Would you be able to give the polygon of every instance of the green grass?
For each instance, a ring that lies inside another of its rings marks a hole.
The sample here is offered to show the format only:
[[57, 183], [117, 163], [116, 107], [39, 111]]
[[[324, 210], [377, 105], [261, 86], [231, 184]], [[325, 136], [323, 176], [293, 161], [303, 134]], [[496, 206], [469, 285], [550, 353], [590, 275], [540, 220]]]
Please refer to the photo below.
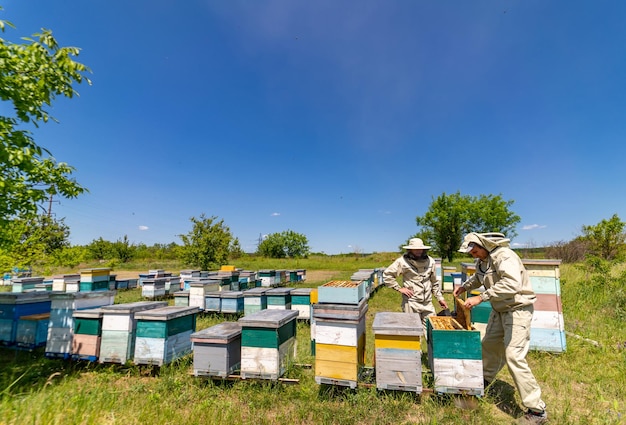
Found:
[[[297, 329], [297, 363], [289, 368], [285, 377], [299, 380], [297, 384], [291, 385], [267, 381], [217, 381], [191, 376], [192, 355], [160, 368], [131, 365], [110, 365], [45, 359], [42, 348], [31, 353], [0, 348], [0, 423], [6, 424], [274, 424], [512, 424], [520, 413], [518, 395], [506, 370], [501, 372], [492, 392], [482, 398], [469, 400], [476, 402], [475, 409], [460, 409], [458, 397], [425, 393], [420, 396], [402, 392], [382, 392], [370, 387], [347, 388], [319, 385], [314, 381], [313, 357], [310, 352], [309, 323], [299, 321]], [[590, 279], [598, 275], [569, 265], [561, 265], [562, 296], [566, 330], [580, 337], [568, 336], [566, 353], [560, 354], [530, 352], [527, 359], [541, 386], [552, 424], [620, 424], [626, 421], [625, 389], [626, 385], [626, 334], [623, 323], [607, 303], [621, 278], [618, 271], [607, 286], [595, 285], [593, 291], [589, 289]], [[329, 276], [334, 279], [347, 278], [359, 268], [384, 267], [396, 256], [391, 255], [380, 259], [349, 257], [295, 265], [288, 262], [235, 264], [245, 269], [288, 268], [329, 271], [320, 281], [307, 281], [304, 285], [313, 287], [324, 283]], [[367, 316], [367, 335], [366, 364], [373, 365], [373, 335], [371, 327], [375, 313], [382, 311], [399, 311], [400, 299], [397, 292], [382, 287], [370, 298]], [[198, 318], [198, 330], [236, 317], [208, 313]], [[141, 300], [140, 289], [118, 292], [116, 303]], [[428, 382], [429, 372], [424, 369], [424, 382]]]

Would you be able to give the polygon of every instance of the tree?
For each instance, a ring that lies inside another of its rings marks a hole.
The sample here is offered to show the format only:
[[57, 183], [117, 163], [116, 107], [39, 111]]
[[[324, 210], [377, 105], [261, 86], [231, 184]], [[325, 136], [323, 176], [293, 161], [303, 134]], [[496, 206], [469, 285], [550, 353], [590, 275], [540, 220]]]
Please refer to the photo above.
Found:
[[203, 270], [208, 270], [219, 267], [227, 262], [230, 244], [233, 239], [230, 229], [225, 225], [223, 220], [218, 221], [217, 217], [206, 218], [203, 213], [199, 218], [192, 217], [193, 228], [187, 235], [180, 235], [183, 242], [180, 253], [182, 262], [193, 267], [197, 267]]
[[[90, 70], [84, 65], [73, 60], [80, 53], [77, 47], [60, 47], [50, 31], [43, 29], [41, 33], [33, 35], [34, 39], [25, 37], [25, 44], [15, 44], [0, 38], [0, 101], [12, 104], [13, 116], [0, 116], [0, 243], [7, 243], [5, 228], [10, 220], [37, 216], [38, 204], [52, 196], [74, 198], [86, 190], [71, 177], [74, 168], [55, 159], [48, 150], [36, 144], [29, 129], [19, 129], [20, 125], [35, 127], [54, 119], [47, 111], [57, 96], [74, 97], [77, 93], [74, 88], [74, 83], [91, 82], [83, 75]], [[0, 21], [0, 31], [4, 32], [6, 26], [15, 28], [9, 21]]]
[[89, 254], [91, 258], [99, 261], [108, 259], [112, 258], [113, 250], [112, 243], [103, 239], [101, 236], [98, 240], [93, 240], [87, 247]]
[[433, 252], [448, 260], [452, 261], [462, 241], [463, 236], [471, 231], [482, 232], [501, 232], [510, 237], [515, 237], [515, 226], [521, 218], [509, 210], [514, 201], [504, 201], [500, 195], [481, 195], [477, 197], [456, 193], [448, 195], [444, 193], [434, 198], [427, 212], [422, 216], [416, 217], [416, 223], [422, 229], [414, 236], [422, 238], [426, 243], [433, 245]]
[[290, 230], [288, 230], [281, 233], [273, 233], [264, 238], [258, 247], [258, 253], [261, 255], [272, 258], [306, 258], [309, 254], [308, 240], [305, 235], [294, 232]]
[[124, 235], [123, 239], [119, 239], [110, 246], [112, 246], [112, 250], [116, 258], [120, 260], [122, 263], [126, 263], [131, 260], [134, 256], [135, 252], [135, 246], [129, 242], [127, 235]]
[[582, 225], [583, 238], [590, 243], [590, 250], [592, 254], [606, 260], [612, 260], [620, 257], [621, 253], [626, 237], [624, 230], [626, 223], [622, 222], [616, 213], [608, 220], [604, 219], [596, 225]]
[[229, 257], [233, 259], [237, 259], [243, 256], [245, 253], [241, 247], [240, 243], [238, 238], [234, 238], [231, 243], [229, 249]]

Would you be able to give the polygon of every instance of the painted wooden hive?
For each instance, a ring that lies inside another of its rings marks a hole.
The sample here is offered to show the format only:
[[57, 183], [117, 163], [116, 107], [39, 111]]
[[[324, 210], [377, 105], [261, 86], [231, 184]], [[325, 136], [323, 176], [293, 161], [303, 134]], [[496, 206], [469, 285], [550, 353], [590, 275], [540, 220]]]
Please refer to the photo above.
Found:
[[533, 319], [531, 325], [530, 349], [534, 350], [561, 353], [566, 351], [566, 339], [562, 306], [561, 301], [560, 274], [560, 260], [547, 259], [531, 260], [524, 259], [523, 262], [526, 268], [534, 291], [537, 297], [534, 307]]
[[275, 285], [278, 286], [284, 285], [287, 281], [288, 279], [287, 270], [283, 269], [278, 269], [277, 271], [276, 269], [275, 280]]
[[461, 282], [465, 282], [467, 280], [474, 274], [475, 274], [476, 268], [476, 264], [474, 263], [470, 263], [462, 262], [461, 265]]
[[70, 280], [66, 281], [66, 287], [65, 292], [68, 293], [75, 293], [80, 291], [80, 279], [76, 279], [78, 280]]
[[13, 346], [16, 342], [17, 328], [17, 324], [20, 317], [45, 313], [50, 313], [51, 304], [50, 297], [51, 292], [28, 292], [24, 293], [4, 292], [0, 292], [0, 345], [7, 346]]
[[314, 306], [318, 301], [318, 292], [317, 288], [313, 288], [310, 294], [311, 309], [310, 310], [310, 340], [311, 340], [310, 344], [311, 354], [315, 356], [315, 319], [313, 314], [313, 310]]
[[244, 314], [249, 315], [257, 312], [263, 310], [267, 309], [267, 298], [266, 293], [269, 288], [263, 287], [255, 287], [242, 292], [244, 295]]
[[242, 284], [246, 284], [247, 288], [251, 288], [255, 286], [256, 278], [257, 280], [257, 272], [255, 271], [246, 270], [242, 270], [239, 275], [240, 290], [242, 288]]
[[91, 309], [77, 310], [73, 311], [73, 333], [71, 355], [72, 359], [79, 360], [97, 361], [99, 357], [102, 331], [102, 322], [103, 312], [102, 308], [89, 308]]
[[12, 288], [12, 292], [17, 293], [27, 292], [34, 290], [37, 284], [43, 283], [45, 277], [23, 277], [19, 278], [11, 278]]
[[215, 275], [210, 278], [213, 279], [219, 282], [219, 290], [222, 291], [226, 291], [231, 290], [232, 283], [232, 279], [230, 275], [221, 274], [221, 276], [219, 273]]
[[281, 287], [277, 287], [268, 290], [265, 294], [267, 298], [267, 309], [286, 310], [291, 310], [291, 292], [294, 288]]
[[366, 281], [355, 281], [336, 280], [327, 282], [323, 285], [318, 287], [318, 303], [358, 304], [361, 300], [365, 298], [366, 292]]
[[313, 291], [313, 288], [294, 288], [291, 292], [291, 309], [299, 311], [298, 319], [303, 320], [310, 320], [311, 316], [311, 291]]
[[46, 345], [50, 313], [40, 313], [36, 314], [23, 316], [18, 319], [16, 333], [16, 347], [23, 349], [32, 350]]
[[110, 290], [110, 268], [94, 268], [90, 269], [84, 269], [80, 270], [80, 278], [79, 291], [81, 292]]
[[172, 295], [176, 292], [180, 291], [181, 289], [181, 280], [180, 276], [168, 276], [170, 277], [166, 277], [165, 290], [165, 294], [168, 295]]
[[351, 275], [351, 281], [356, 282], [365, 282], [365, 297], [368, 298], [374, 290], [374, 269], [360, 269]]
[[211, 279], [203, 279], [196, 281], [191, 281], [189, 284], [189, 306], [197, 307], [203, 310], [205, 309], [206, 297], [210, 294], [215, 295], [220, 289], [221, 284], [219, 280]]
[[242, 291], [222, 291], [220, 294], [221, 301], [220, 312], [228, 314], [239, 314], [244, 312], [244, 299]]
[[62, 274], [53, 276], [52, 281], [52, 290], [59, 292], [66, 292], [66, 285], [68, 281], [80, 282], [80, 274]]
[[422, 369], [421, 360], [422, 354], [420, 342], [420, 337], [424, 334], [420, 315], [414, 313], [380, 312], [375, 315], [373, 324], [375, 356], [376, 385], [378, 389], [408, 391], [422, 393]]
[[88, 292], [81, 292], [51, 293], [51, 304], [50, 317], [45, 355], [52, 358], [58, 357], [63, 358], [67, 358], [71, 355], [72, 349], [73, 332], [74, 324], [73, 313], [78, 310], [113, 305], [116, 291], [90, 291]]
[[150, 299], [156, 299], [165, 297], [166, 293], [166, 283], [170, 277], [154, 277], [152, 278], [147, 278], [143, 280], [142, 289], [142, 297]]
[[196, 307], [166, 306], [166, 307], [142, 311], [134, 314], [137, 321], [134, 355], [134, 364], [145, 364], [161, 366], [167, 364], [192, 352], [191, 335], [196, 331], [196, 317], [200, 310]]
[[270, 310], [266, 309], [244, 316], [237, 321], [242, 325], [241, 344], [241, 365], [240, 372], [242, 379], [255, 378], [276, 380], [282, 376], [295, 358], [296, 326], [297, 311], [287, 310]]
[[259, 278], [261, 281], [261, 286], [264, 287], [271, 287], [275, 286], [276, 272], [275, 270], [259, 270], [258, 273]]
[[359, 375], [365, 363], [366, 328], [366, 313], [368, 309], [367, 301], [363, 298], [358, 304], [341, 304], [321, 303], [313, 304], [313, 317], [315, 321], [315, 379], [318, 384], [327, 384], [345, 386], [356, 388]]
[[241, 362], [241, 324], [237, 322], [224, 322], [196, 332], [191, 335], [191, 340], [193, 344], [193, 372], [195, 376], [211, 376], [225, 378], [234, 372], [239, 370]]
[[111, 290], [115, 290], [117, 289], [116, 284], [116, 274], [110, 274], [109, 276], [108, 289]]
[[443, 267], [442, 291], [447, 292], [452, 292], [454, 288], [454, 280], [453, 273], [456, 273], [456, 268], [454, 267]]
[[138, 279], [136, 278], [123, 278], [121, 279], [116, 279], [116, 289], [121, 290], [132, 289], [137, 287], [137, 283]]
[[165, 307], [168, 305], [165, 301], [140, 301], [135, 303], [117, 304], [103, 307], [102, 328], [102, 332], [100, 354], [98, 361], [101, 363], [119, 363], [123, 364], [133, 359], [135, 349], [136, 329], [136, 323], [135, 314], [148, 310]]
[[221, 295], [222, 291], [216, 291], [210, 292], [206, 294], [205, 299], [204, 311], [207, 312], [219, 313], [221, 311], [221, 307], [222, 299]]
[[175, 292], [174, 293], [174, 305], [177, 306], [189, 306], [189, 290], [183, 290]]
[[484, 391], [482, 365], [482, 352], [480, 331], [472, 329], [465, 329], [454, 317], [432, 316], [427, 319], [428, 360], [434, 383], [434, 390], [439, 393], [447, 393], [473, 395], [483, 395]]
[[45, 281], [42, 283], [35, 284], [34, 291], [52, 291], [52, 281]]

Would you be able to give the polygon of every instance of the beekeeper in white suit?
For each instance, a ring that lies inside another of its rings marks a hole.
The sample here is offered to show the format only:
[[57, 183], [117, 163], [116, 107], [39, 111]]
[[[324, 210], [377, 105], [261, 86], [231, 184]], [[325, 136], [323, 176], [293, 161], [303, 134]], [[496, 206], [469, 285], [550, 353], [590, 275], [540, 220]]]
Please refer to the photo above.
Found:
[[486, 384], [494, 380], [497, 374], [506, 363], [523, 404], [529, 410], [518, 422], [526, 424], [542, 424], [547, 421], [546, 406], [541, 397], [541, 390], [526, 360], [530, 344], [530, 329], [536, 296], [533, 290], [526, 270], [519, 256], [509, 247], [510, 241], [499, 233], [469, 233], [464, 239], [459, 251], [471, 254], [476, 260], [476, 269], [474, 274], [460, 286], [454, 289], [453, 293], [455, 297], [484, 285], [485, 290], [478, 296], [468, 297], [465, 302], [465, 306], [470, 309], [484, 301], [491, 301], [492, 309], [482, 343], [483, 373]]

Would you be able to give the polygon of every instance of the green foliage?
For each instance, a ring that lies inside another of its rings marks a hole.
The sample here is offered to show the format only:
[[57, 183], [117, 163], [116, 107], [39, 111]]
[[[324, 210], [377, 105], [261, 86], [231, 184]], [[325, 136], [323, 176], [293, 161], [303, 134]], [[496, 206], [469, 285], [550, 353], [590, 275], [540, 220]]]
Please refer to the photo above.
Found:
[[281, 233], [274, 233], [267, 235], [259, 245], [258, 248], [258, 254], [272, 258], [306, 258], [309, 254], [308, 240], [305, 235], [297, 233], [290, 230], [288, 230]]
[[111, 245], [113, 253], [118, 260], [122, 263], [126, 263], [131, 260], [134, 256], [135, 250], [135, 245], [131, 245], [126, 234], [122, 239], [119, 239]]
[[70, 246], [54, 251], [50, 257], [50, 263], [52, 266], [66, 268], [76, 268], [80, 264], [88, 259], [89, 253], [88, 248], [81, 246]]
[[229, 257], [232, 259], [236, 259], [240, 258], [245, 255], [245, 253], [241, 247], [240, 243], [238, 238], [234, 238], [231, 243], [229, 249]]
[[624, 230], [626, 223], [622, 222], [618, 215], [614, 214], [609, 220], [604, 219], [595, 225], [583, 225], [582, 230], [584, 239], [589, 242], [590, 254], [598, 256], [606, 260], [611, 260], [620, 258], [623, 254], [623, 246], [626, 240], [626, 234]]
[[100, 261], [102, 260], [109, 259], [112, 257], [114, 251], [113, 250], [112, 242], [104, 240], [101, 236], [100, 238], [91, 242], [87, 247], [89, 254], [89, 258]]
[[207, 219], [203, 213], [199, 218], [192, 217], [190, 220], [193, 224], [192, 231], [185, 235], [181, 235], [183, 245], [180, 251], [181, 259], [187, 265], [205, 270], [209, 270], [217, 268], [226, 263], [228, 259], [229, 251], [233, 237], [229, 228], [225, 225], [223, 220], [219, 220], [214, 216]]
[[521, 219], [509, 209], [514, 201], [504, 201], [500, 195], [482, 195], [474, 197], [457, 192], [449, 195], [444, 193], [434, 198], [427, 212], [422, 216], [416, 217], [416, 223], [421, 229], [415, 236], [423, 239], [427, 245], [433, 245], [433, 253], [452, 262], [465, 234], [473, 231], [480, 232], [501, 232], [510, 237], [515, 237], [515, 226]]
[[[67, 164], [57, 162], [50, 153], [35, 142], [29, 130], [19, 128], [20, 124], [35, 126], [55, 119], [47, 112], [57, 96], [73, 97], [78, 94], [73, 87], [75, 83], [90, 82], [83, 74], [90, 71], [86, 66], [73, 60], [80, 53], [77, 47], [60, 47], [48, 29], [30, 38], [24, 38], [25, 44], [15, 44], [0, 38], [0, 99], [4, 104], [9, 103], [14, 114], [10, 116], [0, 116], [0, 167], [2, 171], [0, 179], [0, 243], [5, 243], [7, 234], [4, 229], [8, 222], [18, 217], [23, 218], [35, 216], [40, 203], [54, 195], [69, 198], [75, 197], [86, 191], [71, 176], [74, 169]], [[14, 27], [10, 22], [0, 21], [0, 28], [3, 32], [7, 26]]]

